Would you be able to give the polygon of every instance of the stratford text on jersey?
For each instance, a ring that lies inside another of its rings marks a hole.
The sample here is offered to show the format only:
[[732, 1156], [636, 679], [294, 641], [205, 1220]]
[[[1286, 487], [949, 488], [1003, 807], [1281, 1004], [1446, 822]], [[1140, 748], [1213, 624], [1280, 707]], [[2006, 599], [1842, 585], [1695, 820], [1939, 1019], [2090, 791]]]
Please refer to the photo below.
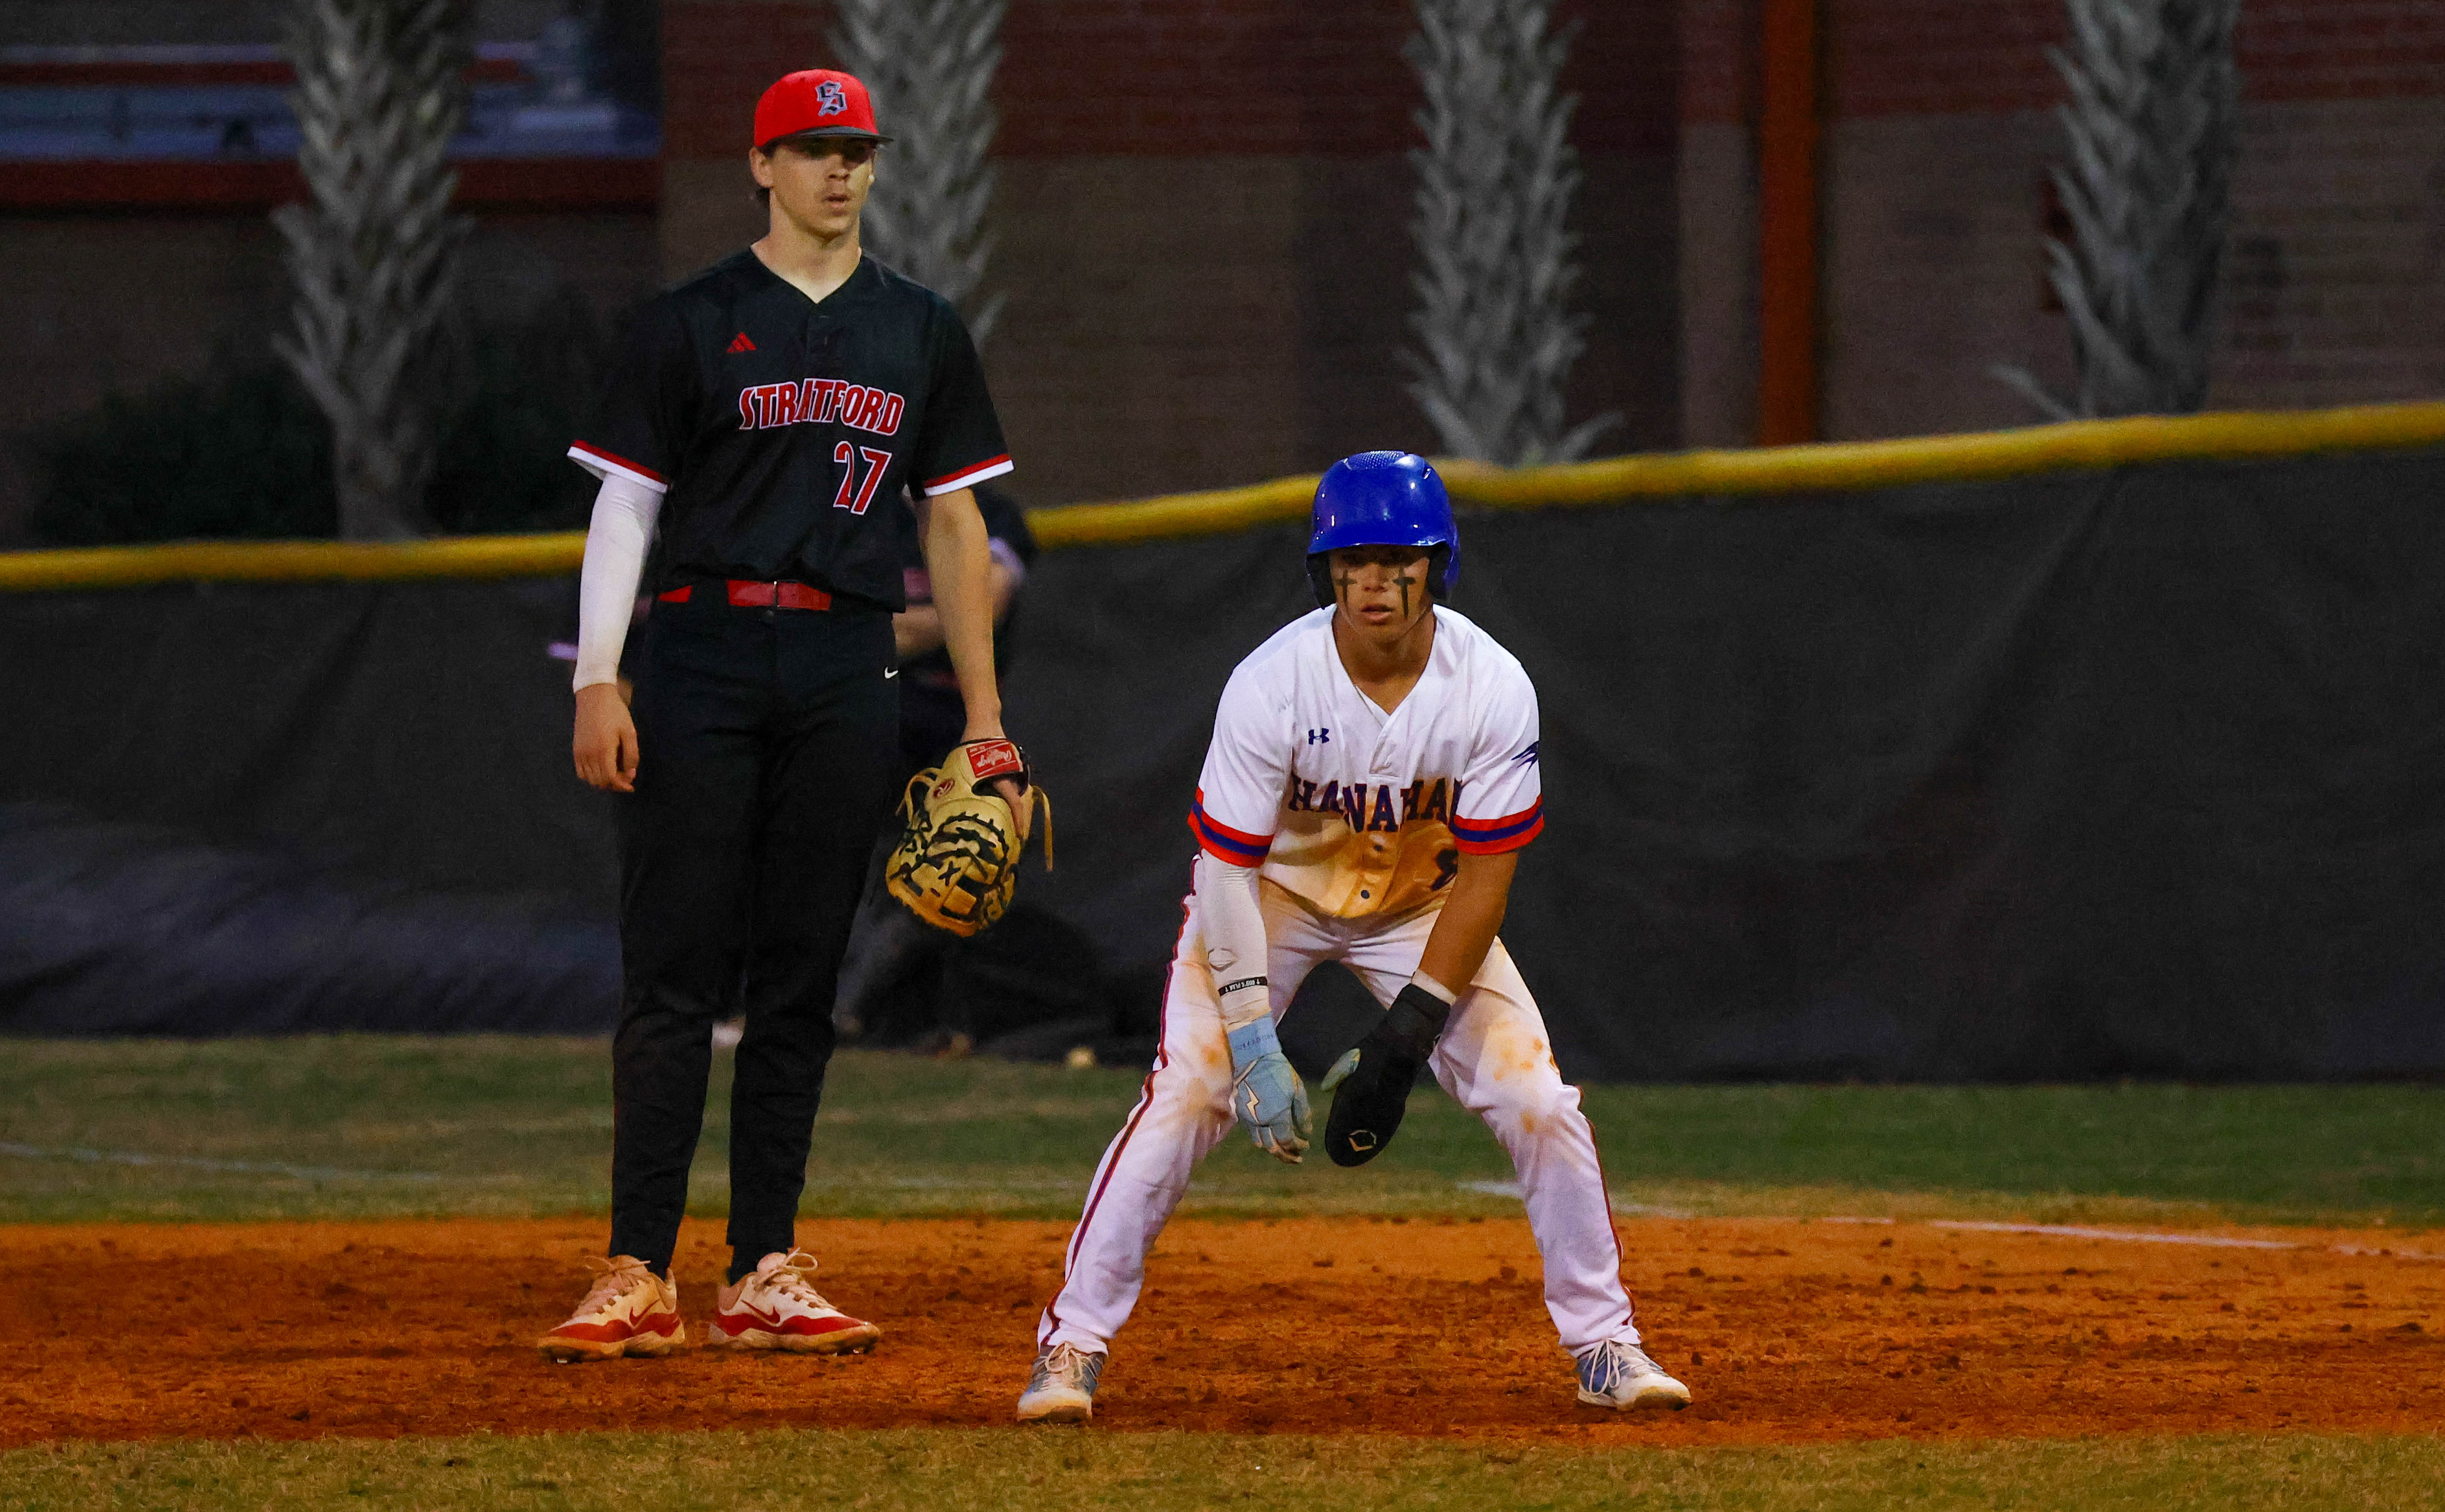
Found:
[[835, 423], [879, 435], [896, 434], [906, 405], [903, 395], [835, 379], [810, 378], [798, 382], [751, 386], [739, 391], [740, 430], [756, 430], [794, 424]]

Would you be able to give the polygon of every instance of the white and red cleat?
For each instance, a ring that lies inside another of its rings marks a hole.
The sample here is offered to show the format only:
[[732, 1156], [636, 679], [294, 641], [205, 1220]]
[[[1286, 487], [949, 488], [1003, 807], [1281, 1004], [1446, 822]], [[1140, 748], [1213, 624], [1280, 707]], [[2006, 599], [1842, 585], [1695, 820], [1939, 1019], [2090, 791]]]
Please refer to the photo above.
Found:
[[656, 1275], [638, 1259], [625, 1255], [588, 1261], [601, 1273], [570, 1318], [537, 1340], [539, 1352], [554, 1363], [573, 1363], [632, 1356], [658, 1357], [684, 1348], [686, 1340], [675, 1282]]
[[818, 1261], [802, 1250], [766, 1254], [754, 1273], [719, 1291], [716, 1316], [707, 1332], [709, 1346], [821, 1353], [871, 1351], [881, 1335], [878, 1326], [848, 1316], [828, 1302], [812, 1284]]

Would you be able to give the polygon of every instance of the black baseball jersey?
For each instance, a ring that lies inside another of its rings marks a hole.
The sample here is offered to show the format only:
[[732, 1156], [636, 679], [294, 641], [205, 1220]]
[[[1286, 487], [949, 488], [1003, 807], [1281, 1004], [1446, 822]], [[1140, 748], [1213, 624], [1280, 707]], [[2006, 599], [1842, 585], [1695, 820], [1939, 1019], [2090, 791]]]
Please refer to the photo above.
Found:
[[897, 609], [904, 606], [902, 566], [914, 551], [915, 525], [903, 490], [939, 495], [1011, 471], [1012, 466], [974, 345], [954, 308], [934, 293], [867, 257], [841, 287], [818, 304], [743, 250], [653, 299], [639, 315], [593, 423], [569, 449], [570, 457], [599, 476], [619, 475], [663, 492], [656, 575], [664, 584], [690, 577], [798, 581]]

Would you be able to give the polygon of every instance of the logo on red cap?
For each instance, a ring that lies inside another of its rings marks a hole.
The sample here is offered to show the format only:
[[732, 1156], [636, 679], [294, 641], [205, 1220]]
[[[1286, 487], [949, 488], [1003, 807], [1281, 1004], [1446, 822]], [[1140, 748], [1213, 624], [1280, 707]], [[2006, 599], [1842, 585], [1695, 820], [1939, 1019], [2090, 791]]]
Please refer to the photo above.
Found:
[[847, 137], [880, 142], [889, 140], [877, 128], [870, 98], [863, 83], [849, 73], [827, 69], [810, 69], [788, 74], [769, 87], [758, 102], [755, 116], [755, 145], [762, 148], [790, 136], [808, 135]]

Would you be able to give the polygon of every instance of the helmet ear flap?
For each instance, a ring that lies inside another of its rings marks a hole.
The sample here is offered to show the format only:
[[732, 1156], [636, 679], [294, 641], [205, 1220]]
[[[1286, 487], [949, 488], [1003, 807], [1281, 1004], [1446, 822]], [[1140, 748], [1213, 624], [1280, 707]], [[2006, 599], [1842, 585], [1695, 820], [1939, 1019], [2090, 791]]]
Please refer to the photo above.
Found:
[[1307, 573], [1318, 608], [1333, 609], [1336, 601], [1331, 576], [1329, 552], [1314, 552], [1306, 557]]

